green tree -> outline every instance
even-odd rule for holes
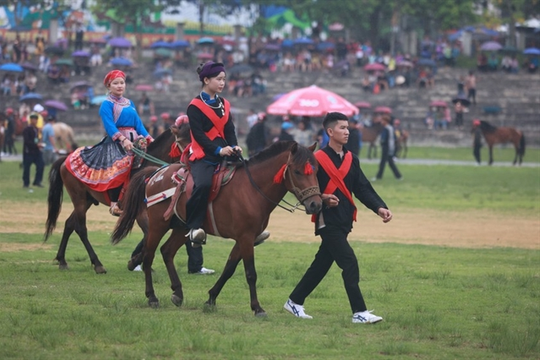
[[[141,41],[140,30],[144,20],[148,19],[152,13],[164,11],[166,8],[179,6],[182,0],[155,0],[151,1],[145,0],[96,0],[95,6],[92,9],[95,14],[103,13],[103,9],[107,9],[108,12],[112,12],[112,17],[114,21],[121,25],[132,24],[134,31],[136,40],[137,58],[140,58],[141,46]]]

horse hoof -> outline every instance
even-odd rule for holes
[[[267,317],[267,313],[264,311],[260,311],[262,312],[255,312],[255,316],[258,317]]]
[[[148,305],[152,308],[156,309],[159,308],[159,300],[155,299],[157,300],[150,300],[148,301]]]
[[[67,264],[60,264],[59,266],[59,270],[69,270],[69,268]]]
[[[96,266],[95,269],[96,274],[105,274],[107,273],[106,269],[102,266]]]
[[[171,296],[171,300],[174,305],[178,307],[182,305],[184,299],[175,294],[172,294]]]
[[[216,307],[215,303],[209,303],[208,301],[204,304],[203,308],[203,312],[206,313],[210,313],[215,312],[217,311],[217,307]]]

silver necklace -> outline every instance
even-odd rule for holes
[[[216,96],[216,101],[220,104],[217,106],[213,106],[207,103],[204,99],[201,91],[200,96],[201,98],[206,105],[211,108],[215,110],[221,110],[221,116],[224,116],[225,114],[224,108],[222,103],[218,96]]]

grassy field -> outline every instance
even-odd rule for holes
[[[298,320],[282,310],[283,304],[309,264],[318,246],[317,242],[269,241],[256,249],[259,301],[268,314],[268,318],[255,318],[249,309],[249,294],[242,266],[226,285],[214,309],[205,309],[206,292],[216,281],[232,245],[231,241],[211,238],[205,248],[205,262],[217,269],[217,276],[187,275],[185,250],[180,249],[176,261],[184,287],[185,303],[178,309],[170,301],[169,280],[159,255],[154,264],[155,291],[161,302],[161,308],[156,310],[146,307],[143,274],[126,270],[126,263],[139,237],[135,234],[113,248],[108,241],[108,229],[90,232],[91,241],[108,271],[107,275],[96,275],[91,268],[84,247],[73,235],[66,254],[71,270],[61,272],[53,263],[60,237],[57,232],[46,244],[42,243],[44,212],[41,221],[29,221],[23,216],[14,219],[16,213],[33,213],[46,202],[46,190],[37,189],[32,193],[23,190],[18,163],[0,163],[0,230],[1,309],[0,359],[359,359],[540,359],[540,250],[512,248],[485,248],[479,249],[352,241],[360,265],[361,285],[368,307],[384,318],[384,322],[371,326],[352,324],[339,269],[334,266],[321,284],[306,301],[306,309],[314,320]],[[512,218],[538,219],[540,215],[540,168],[517,168],[401,165],[405,180],[397,183],[387,171],[384,179],[373,185],[391,207],[403,212],[419,209],[426,213],[462,212],[474,217],[486,210]],[[457,149],[443,149],[450,159],[462,160],[468,153]],[[369,178],[376,173],[376,164],[365,164],[364,169]],[[69,212],[68,198],[63,212]]]

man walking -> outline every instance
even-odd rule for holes
[[[322,198],[325,204],[322,211],[311,219],[315,222],[315,234],[321,236],[321,244],[313,262],[290,295],[284,306],[286,310],[298,318],[311,319],[310,315],[306,314],[303,305],[305,300],[323,279],[334,262],[342,269],[342,277],[353,315],[352,323],[375,323],[381,321],[382,317],[374,315],[368,310],[359,287],[359,268],[356,256],[348,241],[347,237],[352,228],[352,222],[356,220],[356,209],[352,195],[383,219],[384,224],[392,220],[392,213],[370,184],[360,167],[359,158],[344,147],[349,138],[348,119],[343,113],[332,112],[327,114],[323,122],[323,129],[329,136],[328,146],[314,153],[320,165],[317,175],[320,187],[323,192]]]
[[[394,158],[396,149],[396,145],[397,139],[393,127],[390,123],[390,116],[385,114],[386,115],[382,115],[382,121],[384,128],[380,136],[380,141],[382,153],[378,172],[375,178],[372,179],[372,181],[381,180],[383,176],[384,170],[387,162],[393,172],[396,179],[401,181],[402,176],[394,162]]]
[[[37,187],[43,187],[42,182],[44,169],[44,165],[41,148],[42,145],[39,142],[39,132],[37,127],[38,117],[37,113],[32,113],[29,117],[30,121],[29,125],[23,130],[23,187],[28,189],[30,184],[30,168],[33,163],[36,167],[36,172],[33,185]]]

